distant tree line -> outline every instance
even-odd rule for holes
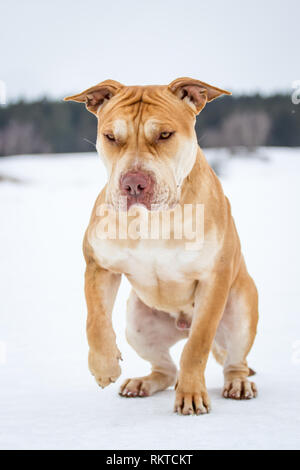
[[[266,97],[257,94],[250,96],[225,97],[209,104],[201,114],[197,117],[196,130],[199,142],[202,147],[229,147],[244,146],[251,149],[261,145],[272,146],[300,146],[300,105],[293,104],[289,95],[278,94]],[[95,151],[94,145],[96,138],[96,120],[94,116],[85,110],[84,106],[72,102],[52,101],[45,99],[33,102],[20,101],[0,108],[0,156],[19,154],[75,152]]]

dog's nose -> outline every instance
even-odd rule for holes
[[[151,180],[150,176],[145,173],[138,171],[134,172],[127,172],[121,179],[120,184],[121,188],[124,192],[126,194],[131,196],[140,197],[150,189],[151,184]]]

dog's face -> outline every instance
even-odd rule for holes
[[[194,128],[196,115],[201,111],[207,102],[229,92],[211,86],[197,80],[183,78],[173,81],[169,86],[125,86],[109,79],[77,95],[65,99],[85,103],[88,110],[98,117],[97,150],[103,160],[108,172],[108,181],[106,193],[107,201],[117,209],[124,207],[125,200],[127,209],[134,204],[142,204],[149,210],[172,207],[176,204],[179,198],[183,181],[190,172],[195,162],[197,151],[197,140]]]

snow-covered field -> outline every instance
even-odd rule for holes
[[[114,321],[118,343],[124,357],[122,378],[103,391],[97,386],[87,369],[87,344],[85,336],[86,309],[83,293],[84,264],[81,249],[82,238],[95,198],[105,179],[105,171],[95,154],[81,154],[61,156],[29,156],[0,159],[0,253],[1,267],[0,290],[1,302],[0,337],[0,449],[201,449],[277,449],[300,448],[300,227],[299,214],[300,192],[300,149],[264,149],[247,158],[243,153],[231,157],[226,151],[206,151],[208,158],[222,162],[222,182],[231,203],[249,270],[258,285],[260,296],[260,314],[259,333],[248,363],[258,372],[255,378],[260,393],[256,400],[237,402],[221,398],[222,370],[211,358],[208,365],[206,377],[213,408],[210,415],[181,417],[172,413],[174,392],[169,390],[149,398],[127,399],[118,396],[117,391],[122,379],[146,373],[150,368],[127,344],[125,338],[125,304],[129,289],[128,283],[123,280],[114,311]],[[174,357],[178,360],[183,342],[173,349]]]

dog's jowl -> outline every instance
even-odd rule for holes
[[[66,99],[83,103],[98,118],[97,150],[107,169],[107,183],[97,198],[84,239],[84,253],[86,261],[85,290],[88,311],[87,332],[89,347],[89,367],[99,386],[104,387],[117,380],[121,372],[119,361],[121,357],[112,326],[111,314],[122,274],[126,276],[133,287],[127,305],[127,340],[140,356],[152,364],[152,372],[149,376],[128,378],[119,389],[123,397],[145,397],[175,384],[175,411],[181,414],[205,414],[211,409],[205,382],[205,368],[210,350],[219,363],[223,365],[225,382],[223,392],[224,398],[249,399],[256,396],[256,386],[247,379],[251,372],[246,359],[255,338],[258,315],[258,300],[256,287],[246,268],[228,199],[224,195],[220,182],[206,160],[198,145],[194,128],[196,115],[211,101],[229,92],[191,78],[180,78],[165,86],[125,86],[110,79]],[[169,348],[182,338],[186,338],[178,373],[169,353]]]

